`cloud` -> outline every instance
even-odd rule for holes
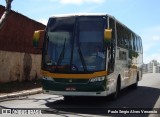
[[[62,4],[72,4],[79,5],[87,3],[91,3],[100,4],[106,1],[104,0],[49,0],[55,2],[56,1]]]
[[[160,40],[160,26],[156,26],[154,27],[150,27],[146,29],[143,30],[143,34],[142,34],[144,39],[148,41],[155,41]]]
[[[45,25],[47,25],[48,20],[46,19],[39,19],[38,22],[40,22]]]
[[[154,40],[160,40],[160,36],[156,35],[151,38]]]

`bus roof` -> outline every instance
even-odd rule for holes
[[[114,17],[114,16],[108,14],[102,13],[77,13],[73,14],[60,14],[51,16],[50,18],[56,18],[60,17],[58,18],[63,17],[68,17],[81,16],[103,16],[101,17],[106,16],[107,16],[115,20],[115,21],[123,26],[129,30],[133,33],[138,36],[138,35],[125,25]]]
[[[54,15],[49,18],[56,17],[66,17],[79,16],[105,16],[114,17],[108,14],[102,13],[77,13],[75,14],[64,14]]]

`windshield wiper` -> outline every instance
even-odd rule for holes
[[[87,68],[85,63],[84,58],[82,54],[81,50],[79,46],[79,43],[78,45],[78,52],[80,56],[81,61],[83,66],[84,71],[87,71]]]
[[[58,66],[62,61],[63,60],[65,53],[65,49],[66,39],[66,37],[63,45],[63,49],[62,50],[59,58],[57,64]]]

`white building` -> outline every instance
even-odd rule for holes
[[[143,64],[143,73],[148,73],[148,64]]]
[[[158,65],[158,73],[160,73],[160,65]]]
[[[148,65],[147,69],[148,67],[148,73],[160,73],[160,64],[156,61],[158,60],[153,60],[149,63],[148,63],[147,67]]]

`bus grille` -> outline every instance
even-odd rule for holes
[[[55,78],[54,81],[58,83],[68,83],[72,84],[73,82],[73,84],[78,83],[79,84],[84,83],[88,83],[89,79],[68,79],[70,78],[66,79]]]

